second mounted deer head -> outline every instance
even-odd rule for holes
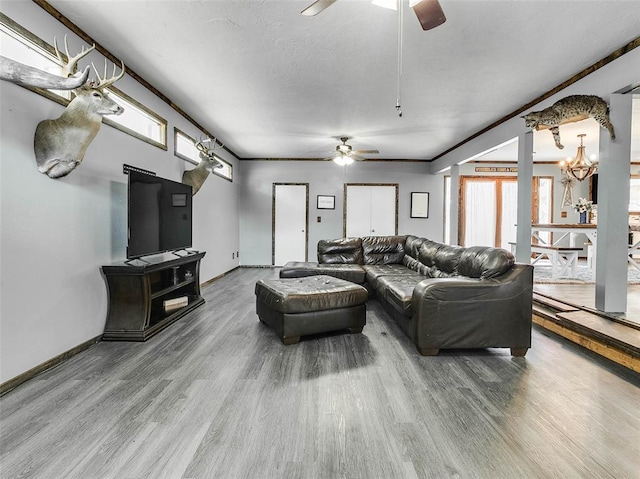
[[[92,64],[97,80],[86,82],[72,91],[75,96],[67,106],[61,116],[56,119],[44,120],[37,125],[34,141],[34,148],[38,170],[52,178],[65,177],[81,163],[89,145],[99,130],[104,115],[119,115],[125,110],[110,98],[105,89],[123,77],[125,73],[124,62],[118,75],[114,64],[112,77],[108,77],[106,59],[103,77],[101,77],[96,68]],[[54,48],[64,75],[71,76],[78,61],[94,49],[95,45],[73,57],[69,55],[68,45],[65,37],[66,62],[58,49],[57,43],[54,38]]]
[[[206,180],[210,173],[210,169],[220,168],[222,165],[215,157],[214,151],[223,148],[223,144],[218,142],[216,138],[207,138],[194,143],[199,152],[200,162],[197,167],[189,171],[184,171],[182,178],[182,183],[192,186],[193,196],[198,192]]]

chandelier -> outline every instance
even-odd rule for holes
[[[580,140],[580,145],[577,150],[576,156],[572,159],[562,160],[559,165],[563,175],[569,175],[579,181],[582,181],[597,172],[597,164],[589,159],[584,152],[585,148],[583,145],[583,138],[586,134],[577,135]]]

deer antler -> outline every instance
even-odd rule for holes
[[[82,47],[80,53],[73,57],[70,56],[67,39],[67,37],[65,34],[64,39],[65,52],[67,57],[67,61],[63,58],[58,48],[56,39],[54,36],[54,49],[60,65],[62,67],[62,71],[63,75],[69,77],[73,75],[75,66],[79,60],[85,56],[90,52],[95,49],[95,44],[86,50]],[[83,75],[88,72],[86,71],[91,67],[87,66],[84,71]]]
[[[99,89],[103,89],[111,85],[123,77],[125,73],[125,69],[124,62],[121,62],[121,70],[120,74],[116,75],[117,67],[114,63],[113,73],[111,77],[107,79],[108,72],[107,61],[105,58],[104,77],[105,78],[101,78],[95,66],[91,63],[99,83],[93,87]]]
[[[206,139],[201,139],[195,142],[195,146],[202,154],[208,155],[209,153],[224,147],[223,143],[217,141],[217,138],[206,137]],[[214,145],[209,147],[205,146],[205,143],[213,144]]]
[[[195,142],[195,146],[200,153],[206,154],[208,150],[204,145],[202,139],[200,140]]]

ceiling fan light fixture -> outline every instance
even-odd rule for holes
[[[372,0],[371,3],[377,6],[385,8],[392,10],[397,10],[397,0]],[[409,7],[413,7],[421,2],[423,0],[409,0]],[[400,0],[403,1],[405,0]]]
[[[338,154],[333,160],[335,163],[341,166],[349,165],[349,164],[353,163],[353,159],[347,155],[342,154]]]

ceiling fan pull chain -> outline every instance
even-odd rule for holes
[[[396,108],[399,117],[402,117],[401,100],[401,84],[403,52],[403,0],[397,0],[398,24],[398,53],[397,76],[397,93]]]

